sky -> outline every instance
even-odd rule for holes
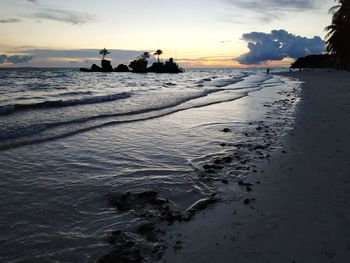
[[[300,56],[324,52],[324,28],[332,21],[328,9],[335,4],[333,0],[186,0],[73,0],[0,0],[0,67],[25,66],[56,67],[83,67],[99,61],[99,50],[105,47],[112,52],[109,56],[115,66],[120,63],[126,64],[144,51],[153,51],[161,48],[164,53],[162,59],[173,57],[182,67],[245,67],[288,66],[292,60]]]

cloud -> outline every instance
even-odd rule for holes
[[[266,9],[271,10],[271,12],[284,10],[287,11],[306,10],[315,8],[317,4],[317,0],[267,0],[263,1],[251,0],[225,0],[235,6],[257,11],[261,11]]]
[[[18,55],[8,56],[4,54],[2,55],[0,55],[0,64],[7,63],[16,64],[27,63],[33,59],[33,57],[31,56],[22,56]]]
[[[17,18],[9,18],[7,19],[0,19],[0,23],[2,24],[9,23],[16,23],[21,22],[21,20]]]
[[[319,8],[321,0],[266,0],[262,1],[254,0],[223,0],[226,2],[233,6],[233,7],[248,10],[254,13],[254,16],[250,17],[253,19],[257,19],[264,22],[269,22],[272,20],[282,16],[287,12],[299,12]],[[235,20],[235,18],[232,19]]]
[[[38,3],[38,0],[25,0],[32,3]]]
[[[72,11],[50,8],[39,8],[41,9],[33,14],[35,18],[51,20],[62,22],[69,24],[75,25],[79,24],[83,24],[94,21],[96,18],[94,15],[87,13]]]
[[[284,30],[274,30],[269,33],[253,32],[242,35],[243,40],[248,42],[248,46],[249,52],[240,56],[240,57],[233,59],[242,64],[260,64],[272,60],[281,60],[285,58],[291,58],[295,59],[304,56],[314,54],[319,54],[325,52],[325,42],[320,37],[316,36],[312,38],[308,38],[291,34]]]

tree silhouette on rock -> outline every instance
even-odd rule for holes
[[[332,24],[326,27],[325,30],[328,31],[326,37],[327,49],[328,53],[335,56],[339,60],[341,69],[350,69],[350,0],[334,0],[339,3],[328,11],[333,15]]]
[[[163,51],[159,49],[155,51],[154,55],[157,55],[158,57],[158,63],[160,63],[160,55],[164,54],[163,53]]]
[[[111,53],[112,52],[110,52],[105,48],[101,50],[100,50],[99,54],[102,55],[102,60],[104,60],[107,55]]]
[[[133,72],[138,73],[145,73],[147,72],[147,68],[148,60],[150,57],[150,53],[148,52],[144,52],[138,57],[134,61],[130,62],[129,67],[132,68]]]
[[[140,59],[145,60],[149,59],[150,57],[150,53],[148,52],[143,52],[145,53],[141,54]]]

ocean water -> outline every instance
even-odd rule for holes
[[[96,262],[109,248],[105,238],[114,230],[132,231],[142,220],[131,213],[120,213],[108,205],[106,194],[112,192],[155,190],[163,197],[171,200],[172,205],[181,211],[209,193],[216,192],[226,201],[238,200],[240,189],[234,184],[222,184],[219,180],[205,181],[198,179],[204,165],[218,156],[231,155],[235,149],[222,147],[223,143],[261,142],[258,126],[267,123],[282,135],[286,121],[292,122],[294,109],[272,104],[289,96],[283,93],[299,87],[300,83],[280,76],[267,75],[261,70],[221,69],[192,69],[178,75],[165,74],[95,73],[82,73],[74,69],[0,69],[0,262]],[[231,175],[229,166],[218,173],[221,179],[237,180],[245,174]],[[220,131],[227,127],[231,129],[229,134]],[[254,135],[247,138],[247,132]]]
[[[127,73],[113,74],[98,74],[80,73],[75,70],[59,69],[54,70],[36,69],[21,69],[19,70],[0,70],[0,85],[1,89],[0,112],[0,149],[10,148],[21,145],[25,145],[73,134],[112,123],[122,123],[152,118],[182,110],[211,104],[226,100],[233,100],[246,95],[246,93],[260,88],[259,84],[270,77],[263,75],[251,75],[247,85],[232,85],[241,82],[250,73],[238,70],[193,70],[183,75],[163,75],[159,76],[154,74],[140,75],[135,75]]]

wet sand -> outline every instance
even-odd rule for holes
[[[350,258],[350,179],[349,175],[350,163],[350,72],[308,72],[288,73],[283,75],[305,81],[302,90],[293,130],[289,131],[281,140],[282,148],[271,153],[271,159],[257,163],[257,172],[248,175],[246,183],[252,183],[252,191],[247,192],[238,202],[220,203],[200,213],[191,221],[185,224],[174,224],[169,231],[169,237],[177,240],[178,247],[171,247],[167,250],[164,258],[164,262],[260,262],[349,262]]]

